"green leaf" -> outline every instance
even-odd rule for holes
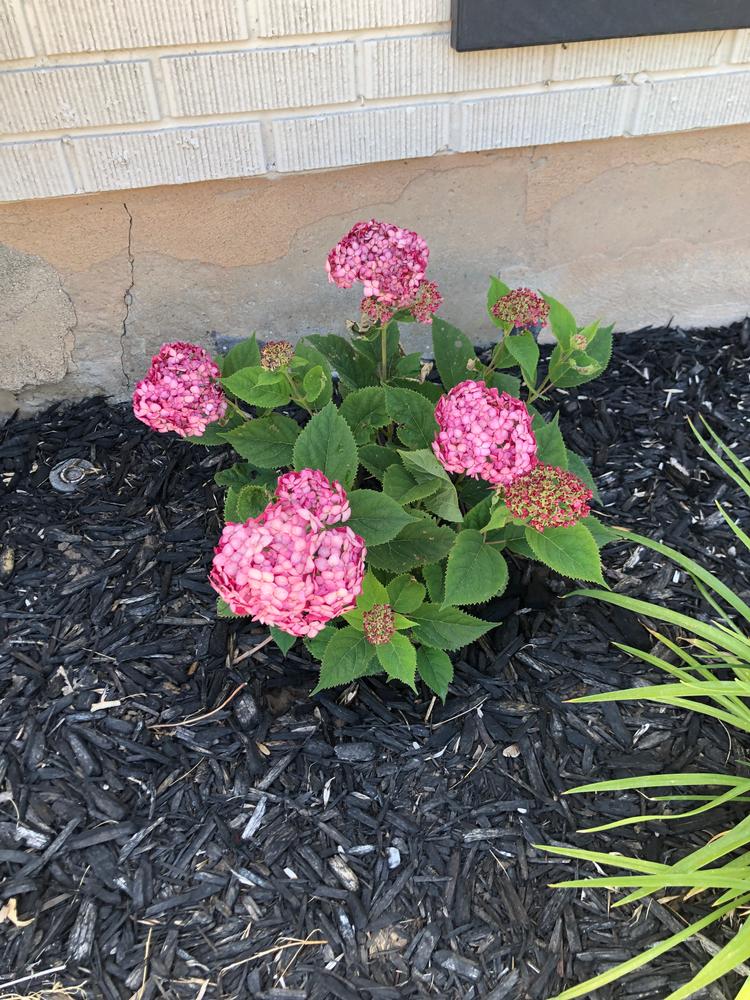
[[[358,354],[362,355],[374,368],[378,373],[381,365],[381,331],[379,327],[357,336],[353,336],[352,345]],[[399,356],[400,346],[400,336],[398,324],[392,320],[386,328],[386,378]]]
[[[369,611],[377,604],[388,604],[390,601],[388,590],[368,568],[363,580],[363,588],[356,605],[358,611]]]
[[[420,352],[414,352],[401,357],[397,361],[395,367],[395,373],[405,378],[418,379],[420,375],[422,366],[422,358]]]
[[[419,482],[434,478],[450,482],[450,479],[445,469],[435,455],[431,448],[410,451],[398,450],[402,460],[409,473]]]
[[[214,475],[214,480],[219,486],[240,488],[241,487],[253,483],[255,470],[251,463],[244,462],[242,463],[236,463],[227,469],[221,470]]]
[[[441,484],[439,480],[426,478],[422,482],[418,482],[401,464],[388,467],[383,477],[383,489],[386,494],[403,505],[410,504],[429,496],[437,490]]]
[[[586,484],[592,491],[596,500],[601,502],[601,497],[592,475],[587,465],[582,457],[567,448],[567,457],[568,461],[567,468]]]
[[[357,352],[349,342],[341,337],[332,334],[324,335],[314,334],[303,339],[318,350],[337,373],[341,382],[348,388],[355,389],[370,385],[375,385],[377,381],[375,366],[365,357]]]
[[[622,535],[614,530],[591,514],[580,522],[588,529],[599,548],[614,541],[622,541]]]
[[[444,557],[451,547],[455,536],[454,532],[448,526],[440,526],[428,518],[421,518],[406,525],[394,539],[386,543],[368,549],[368,561],[373,567],[401,573]]]
[[[598,547],[593,537],[584,524],[580,522],[570,527],[548,528],[541,532],[528,526],[525,531],[525,537],[536,559],[542,562],[564,576],[604,584]]]
[[[369,674],[372,662],[375,658],[374,647],[367,641],[362,633],[348,626],[333,634],[323,653],[319,681],[311,694],[315,694],[323,690],[348,683],[357,678]]]
[[[488,314],[492,322],[499,327],[504,325],[493,314],[491,310],[498,300],[509,293],[511,289],[497,277],[490,277],[490,284],[487,299],[487,308]]]
[[[259,367],[241,369],[230,376],[222,379],[223,386],[236,397],[253,406],[272,409],[278,407],[287,405],[290,400],[289,386],[283,373],[267,371]]]
[[[502,541],[508,550],[529,559],[535,559],[536,557],[529,544],[526,538],[526,529],[524,525],[519,525],[511,523],[493,534],[493,540],[497,539]]]
[[[233,612],[227,602],[224,601],[221,597],[217,597],[216,602],[216,607],[217,617],[233,619],[243,617]]]
[[[489,495],[471,508],[465,515],[463,521],[463,527],[469,529],[482,530],[487,525],[493,510],[493,496]]]
[[[416,651],[410,640],[397,632],[392,637],[389,643],[374,646],[378,661],[385,671],[389,680],[398,679],[416,691],[415,680],[416,665],[417,661]]]
[[[568,469],[568,453],[559,426],[559,413],[556,413],[553,419],[547,423],[540,415],[535,416],[532,425],[537,444],[537,457],[540,462],[564,469]]]
[[[369,441],[374,430],[386,426],[390,421],[386,408],[385,397],[385,389],[381,386],[372,386],[350,392],[343,401],[340,410],[341,415],[345,418],[351,429],[358,444],[364,444]]]
[[[244,426],[245,422],[239,414],[232,410],[223,420],[210,422],[207,426],[202,436],[189,435],[184,438],[188,442],[205,446],[212,447],[225,444],[225,434],[235,428]]]
[[[483,621],[455,607],[442,607],[432,604],[424,604],[409,615],[415,623],[412,634],[415,642],[440,649],[449,650],[456,650],[473,642],[492,628],[496,627],[497,623]]]
[[[250,484],[239,487],[232,487],[228,490],[225,501],[224,518],[226,522],[243,523],[250,518],[258,516],[268,505],[270,498],[268,491],[262,486]]]
[[[243,457],[262,469],[277,469],[292,463],[294,445],[300,433],[300,426],[289,417],[276,413],[249,421],[237,428],[223,435],[224,439]]]
[[[486,378],[486,384],[497,389],[501,392],[506,392],[514,398],[520,398],[521,383],[517,377],[494,371]]]
[[[322,365],[316,365],[308,369],[303,378],[302,388],[305,399],[311,404],[316,402],[323,393],[326,383],[326,375]]]
[[[395,378],[391,380],[390,385],[397,388],[405,388],[414,391],[423,396],[432,404],[433,410],[443,393],[442,387],[436,383],[428,381],[421,381],[409,378]]]
[[[463,520],[463,515],[459,506],[456,488],[452,482],[441,482],[434,479],[429,482],[440,482],[437,491],[430,493],[423,501],[423,506],[432,513],[445,520],[459,523]]]
[[[315,400],[316,406],[321,408],[331,401],[333,388],[332,383],[332,374],[330,366],[325,356],[307,341],[303,340],[296,345],[293,363],[299,359],[311,367],[320,366],[325,374],[325,379],[323,390]]]
[[[481,378],[484,367],[478,359],[471,341],[457,328],[435,316],[432,325],[432,340],[435,363],[442,382],[446,390],[465,380]]]
[[[348,496],[352,514],[347,524],[357,534],[363,537],[368,547],[381,545],[394,539],[405,526],[417,519],[406,512],[400,504],[385,493],[366,489],[351,491]]]
[[[494,532],[504,528],[511,519],[512,521],[512,516],[505,504],[501,502],[496,505],[492,511],[490,518],[485,528],[485,532]]]
[[[276,644],[285,657],[287,653],[292,647],[296,641],[297,637],[281,630],[274,626],[270,626],[270,632]]]
[[[338,629],[331,625],[326,625],[322,631],[312,638],[307,637],[303,638],[303,644],[314,659],[321,662],[327,646],[329,642]]]
[[[260,366],[260,350],[257,343],[255,332],[249,338],[231,348],[224,357],[219,359],[222,376],[226,378],[244,368]]]
[[[443,650],[426,646],[422,646],[417,649],[417,670],[424,683],[445,703],[448,687],[453,678],[454,672],[453,665],[448,655]]]
[[[333,403],[328,403],[324,408],[313,416],[300,434],[295,444],[293,456],[294,466],[297,471],[306,468],[321,470],[331,481],[337,480],[346,487],[350,486],[354,479],[358,465],[357,447],[351,430],[345,419],[341,416]]]
[[[421,570],[431,602],[434,604],[442,605],[444,600],[445,586],[445,566],[441,563],[423,565]]]
[[[532,388],[536,386],[537,367],[539,362],[540,354],[539,348],[535,339],[531,332],[527,331],[522,333],[506,337],[504,341],[507,349],[513,358],[519,363],[526,385]]]
[[[570,367],[558,377],[553,378],[555,385],[561,388],[567,388],[579,386],[596,378],[604,371],[610,362],[613,346],[613,325],[605,328],[600,328],[594,338],[588,346],[586,354],[587,362],[592,362],[595,366],[593,371],[579,372]],[[552,374],[554,352],[550,362],[550,373]]]
[[[424,586],[413,576],[409,574],[403,574],[396,577],[387,584],[388,601],[394,610],[403,614],[408,614],[417,608],[423,603],[426,591]]]
[[[468,529],[459,533],[448,557],[445,580],[445,590],[444,603],[450,605],[476,604],[485,602],[491,597],[504,590],[508,581],[508,567],[501,553],[485,540],[479,531]]]
[[[577,332],[577,325],[573,316],[568,309],[550,295],[542,293],[542,296],[550,307],[549,325],[556,339],[564,351],[569,351],[572,346],[572,338]]]
[[[362,445],[359,451],[360,462],[372,476],[381,481],[387,469],[393,465],[400,465],[400,459],[396,449],[374,444]]]
[[[434,406],[423,396],[412,390],[386,386],[386,408],[391,419],[400,425],[399,438],[406,447],[415,449],[429,448],[437,433],[438,427],[434,414]]]

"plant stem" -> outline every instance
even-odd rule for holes
[[[299,395],[295,383],[288,370],[284,369],[284,375],[290,387],[292,401],[301,406],[312,416],[313,412],[301,395]]]
[[[385,383],[387,375],[387,324],[381,324],[380,328],[381,346],[381,381]]]

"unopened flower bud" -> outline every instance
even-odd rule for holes
[[[538,464],[535,468],[504,488],[503,494],[506,505],[514,517],[525,520],[538,531],[556,527],[570,527],[590,514],[589,502],[594,495],[583,481],[569,471],[549,465]]]
[[[280,369],[289,365],[294,355],[294,349],[292,344],[287,341],[282,340],[280,341],[271,341],[265,344],[261,351],[261,367],[270,371],[275,371]]]
[[[368,642],[374,645],[381,645],[389,643],[395,633],[394,612],[390,605],[384,604],[375,604],[373,608],[363,614],[363,627],[365,636]]]

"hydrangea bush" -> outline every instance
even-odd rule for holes
[[[316,692],[378,671],[415,689],[417,676],[443,700],[454,672],[449,653],[477,640],[497,624],[482,618],[481,606],[504,591],[509,577],[508,557],[538,560],[567,577],[602,583],[599,549],[610,535],[588,506],[597,493],[583,459],[565,446],[556,415],[549,414],[550,392],[577,386],[598,376],[610,362],[613,330],[596,322],[580,328],[569,311],[552,297],[491,278],[487,307],[500,339],[492,351],[480,358],[463,332],[434,315],[443,301],[436,283],[426,277],[430,249],[419,234],[373,219],[358,223],[331,251],[325,264],[330,281],[342,288],[361,285],[360,317],[347,338],[331,334],[309,335],[294,346],[282,340],[259,346],[254,335],[214,361],[203,348],[181,342],[165,345],[134,392],[134,415],[157,431],[172,431],[196,444],[232,446],[240,460],[215,476],[226,489],[225,526],[216,548],[210,580],[218,595],[218,614],[249,617],[268,626],[284,652],[299,636],[322,666]],[[401,348],[399,323],[431,323],[434,364]],[[540,367],[539,333],[547,323],[556,341],[547,364]]]

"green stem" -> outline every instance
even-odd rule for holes
[[[231,399],[225,395],[225,397],[228,407],[236,412],[244,420],[250,419],[248,414],[247,414]]]
[[[380,330],[381,344],[381,381],[386,383],[387,375],[387,324],[381,324]]]
[[[290,390],[292,401],[301,406],[312,416],[313,412],[302,396],[298,392],[296,385],[288,370],[284,369],[284,375],[290,387]]]

